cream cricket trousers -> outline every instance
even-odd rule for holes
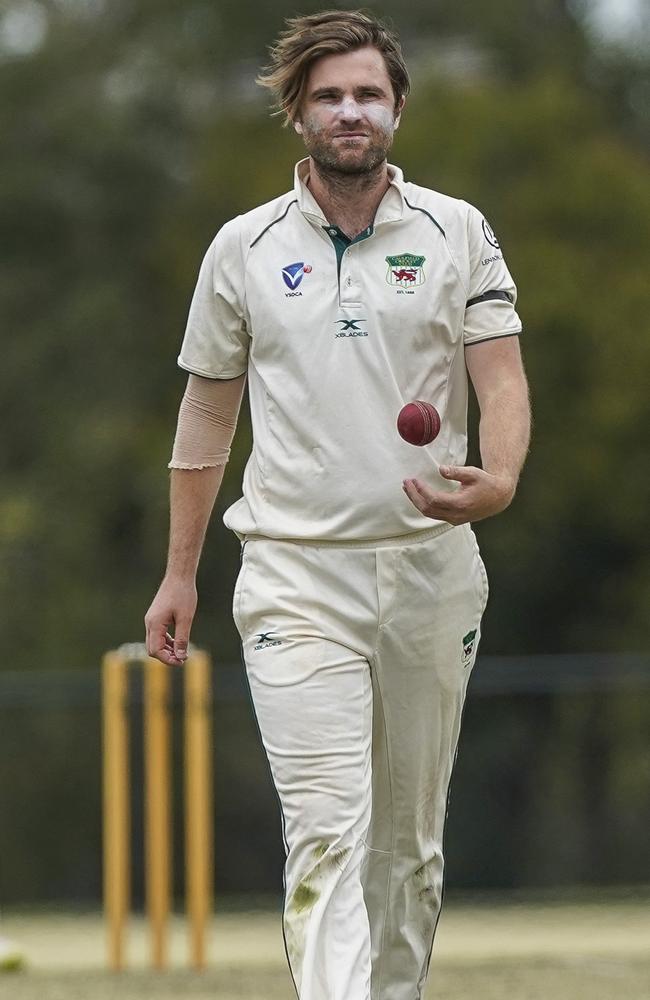
[[[289,964],[299,1000],[416,1000],[422,995],[442,900],[444,828],[450,779],[456,754],[467,683],[475,659],[488,589],[485,571],[471,527],[442,525],[403,539],[364,543],[307,543],[255,538],[245,541],[233,604],[256,716],[282,810],[286,856],[283,928]]]

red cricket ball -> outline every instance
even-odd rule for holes
[[[409,443],[418,446],[423,446],[432,442],[437,436],[440,430],[441,422],[439,414],[433,405],[427,402],[418,400],[407,404],[403,407],[398,416],[397,427],[400,436]]]

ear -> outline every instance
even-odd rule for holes
[[[303,132],[301,120],[295,119],[294,119],[292,123],[295,130],[298,135],[302,135],[302,130]]]
[[[394,130],[396,130],[399,126],[401,118],[401,113],[404,107],[406,102],[406,98],[402,95],[399,100],[396,106],[395,111]]]

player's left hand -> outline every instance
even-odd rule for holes
[[[461,487],[453,492],[440,492],[433,489],[419,479],[407,479],[403,481],[403,490],[417,509],[426,516],[438,520],[442,520],[454,525],[478,521],[501,512],[510,504],[515,491],[515,485],[508,476],[488,473],[477,467],[439,466],[440,475],[447,480],[459,482]]]

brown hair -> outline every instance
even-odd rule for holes
[[[284,126],[295,120],[302,100],[309,70],[314,61],[324,55],[346,52],[366,46],[373,46],[383,54],[395,97],[395,105],[410,92],[410,80],[396,34],[373,15],[362,10],[329,10],[314,14],[286,19],[287,29],[281,33],[277,42],[270,50],[271,63],[257,78],[257,83],[271,90],[276,98],[277,114],[285,114]]]

